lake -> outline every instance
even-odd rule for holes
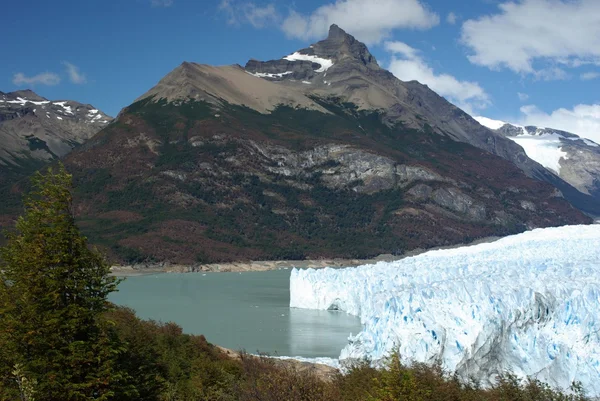
[[[133,308],[139,317],[166,322],[171,321],[180,325],[187,334],[204,334],[209,342],[235,350],[243,349],[252,353],[259,352],[282,356],[323,357],[338,357],[350,334],[357,334],[361,329],[360,319],[342,312],[298,309],[289,309],[289,284],[290,270],[276,270],[264,272],[161,274],[129,277],[119,285],[119,291],[110,296],[111,302]]]

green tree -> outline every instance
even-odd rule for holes
[[[116,362],[122,349],[108,321],[101,316],[111,308],[106,296],[116,289],[117,281],[108,275],[109,266],[98,252],[88,248],[87,240],[76,227],[72,208],[71,177],[60,164],[56,170],[48,169],[46,174],[36,173],[32,179],[33,189],[24,199],[24,214],[17,221],[15,231],[7,234],[8,244],[0,250],[0,399],[42,400],[46,401],[107,400],[136,390],[127,388],[127,376],[119,372]]]

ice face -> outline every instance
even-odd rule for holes
[[[377,362],[397,349],[405,362],[441,362],[444,368],[465,378],[476,377],[485,385],[491,384],[498,373],[511,372],[521,377],[535,377],[556,387],[568,389],[573,381],[581,381],[590,396],[600,396],[600,225],[540,229],[504,238],[495,242],[448,250],[433,251],[403,260],[342,269],[292,270],[290,283],[291,307],[318,309],[338,309],[360,317],[363,327],[361,332],[349,338],[349,345],[343,349],[339,360],[367,357]]]

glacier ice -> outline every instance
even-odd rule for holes
[[[349,338],[349,344],[341,351],[340,360],[366,357],[378,362],[397,349],[405,362],[441,362],[443,367],[465,379],[476,378],[484,385],[490,385],[500,372],[511,372],[520,377],[534,377],[553,386],[568,389],[573,381],[580,381],[590,396],[600,396],[600,225],[539,229],[504,238],[494,242],[447,250],[438,250],[393,262],[383,262],[351,268],[293,269],[290,281],[290,307],[341,310],[360,317],[363,327],[361,332]]]

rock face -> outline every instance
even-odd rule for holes
[[[45,163],[65,155],[75,147],[91,137],[100,130],[108,125],[112,118],[91,106],[72,101],[50,101],[36,94],[30,90],[24,90],[8,93],[0,93],[0,185],[9,173],[24,175],[31,172],[32,168],[39,167]]]
[[[475,117],[481,122],[523,147],[528,156],[541,164],[549,171],[562,179],[584,194],[590,195],[600,202],[600,145],[590,140],[582,138],[575,134],[550,128],[544,128],[532,126],[521,126],[480,117]]]

